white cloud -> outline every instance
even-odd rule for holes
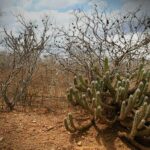
[[[2,10],[6,8],[7,7],[11,6],[12,5],[12,1],[8,0],[0,0],[0,10]]]
[[[66,26],[72,21],[73,17],[71,14],[71,11],[73,10],[67,10],[63,12],[61,11],[60,13],[59,9],[64,8],[66,8],[70,6],[74,6],[76,4],[82,4],[86,2],[88,6],[90,6],[96,3],[102,8],[107,8],[107,4],[106,0],[35,0],[33,4],[33,0],[0,0],[0,11],[3,7],[3,10],[5,10],[4,16],[0,18],[0,25],[6,25],[10,27],[11,28],[16,28],[16,23],[13,15],[11,14],[16,13],[14,14],[20,13],[24,15],[27,20],[31,19],[33,20],[37,20],[41,19],[42,16],[46,14],[47,15],[51,17],[56,24],[61,26],[62,25]],[[112,17],[117,16],[115,15],[119,12],[123,13],[129,10],[133,10],[134,9],[142,3],[144,8],[146,8],[142,10],[146,10],[148,11],[150,4],[150,0],[121,0],[125,3],[124,4],[122,7],[122,9],[114,10],[111,14]],[[110,12],[108,12],[108,16],[109,14]],[[112,4],[113,2],[113,0],[112,0]]]
[[[16,13],[14,14],[20,13],[25,15],[27,19],[30,18],[35,19],[39,19],[40,16],[44,14],[47,14],[53,17],[57,24],[63,25],[69,23],[69,21],[71,17],[70,12],[72,10],[66,9],[66,11],[62,12],[58,11],[61,9],[64,9],[70,6],[71,6],[70,9],[75,7],[76,4],[80,5],[80,4],[82,5],[86,3],[87,6],[97,2],[99,4],[97,5],[106,6],[106,4],[105,0],[35,0],[0,0],[0,10],[3,10],[3,17],[0,18],[0,25],[5,25],[14,24],[14,18],[13,14]]]
[[[40,0],[36,5],[35,7],[38,8],[44,7],[48,7],[50,9],[60,9],[60,8],[72,6],[72,5],[86,2],[87,1],[89,0],[54,0],[48,1],[50,0]]]
[[[108,4],[106,0],[90,0],[89,3],[90,6],[92,6],[96,4],[99,8],[105,8],[109,5]]]
[[[49,16],[51,21],[54,26],[63,26],[68,27],[68,26],[74,18],[72,14],[72,11],[63,12],[59,12],[56,10],[42,10],[37,12],[33,11],[30,11],[30,12],[25,9],[24,9],[21,7],[11,7],[13,8],[9,9],[10,13],[9,14],[4,16],[0,18],[0,22],[1,27],[5,26],[6,28],[10,30],[17,31],[19,29],[19,25],[16,21],[15,15],[20,14],[24,17],[26,21],[30,21],[31,20],[37,22],[37,23],[39,26],[40,29],[41,27],[41,26],[40,22],[45,15]]]
[[[64,8],[75,5],[76,4],[80,4],[82,3],[92,1],[90,0],[35,0],[37,1],[33,0],[0,0],[0,10],[5,10],[5,9],[10,7],[13,6],[25,8],[29,8],[32,9],[32,8],[38,11],[39,10],[41,10],[41,8],[47,8],[51,10],[54,10]]]
[[[39,19],[40,16],[44,14],[52,15],[53,13],[54,17],[53,18],[61,24],[67,23],[70,17],[70,15],[67,10],[63,13],[64,12],[59,12],[58,10],[65,7],[72,6],[76,4],[80,4],[86,1],[88,2],[90,0],[39,0],[35,1],[31,0],[17,0],[19,1],[13,0],[0,0],[0,10],[4,11],[3,12],[3,17],[0,18],[0,25],[8,25],[14,23],[14,17],[12,14],[16,13],[15,14],[19,13],[23,14],[28,17],[25,18]]]
[[[150,8],[149,10],[150,6],[150,0],[122,0],[124,3],[123,7],[121,8],[125,11],[133,11],[138,8],[140,7],[142,13],[150,14]]]

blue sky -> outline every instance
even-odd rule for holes
[[[122,0],[0,0],[1,5],[0,7],[1,9],[6,8],[11,6],[16,7],[21,7],[27,10],[28,11],[35,11],[50,10],[48,9],[62,11],[64,12],[67,11],[74,9],[80,8],[81,9],[89,9],[89,5],[91,2],[98,3],[104,3],[109,4],[107,5],[113,9],[116,9],[121,8],[122,4]]]
[[[91,1],[89,0],[77,0],[72,2],[72,3],[67,4],[68,1],[66,0],[66,5],[62,5],[62,7],[57,7],[57,5],[52,9],[57,10],[61,12],[65,12],[70,10],[79,9],[87,10],[90,9],[89,3],[91,3]],[[51,3],[55,4],[51,0],[47,1],[49,3],[46,3],[46,1],[42,3],[42,4],[39,8],[39,2],[41,4],[41,1],[42,0],[32,0],[31,4],[26,7],[27,10],[30,11],[40,11],[46,9],[44,10],[49,9],[50,9],[50,6],[48,6],[53,4]],[[120,9],[123,4],[123,1],[121,0],[97,0],[98,4],[99,2],[103,2],[106,3],[111,10]],[[59,2],[58,3],[60,2],[58,1],[64,1],[65,3],[65,0],[54,0]],[[19,0],[15,0],[17,5],[17,1]],[[70,2],[73,1],[71,0],[70,0]],[[95,0],[94,2],[96,2]]]

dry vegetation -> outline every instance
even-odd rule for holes
[[[135,142],[136,134],[130,139],[126,133],[126,139],[118,136],[118,131],[125,131],[129,128],[125,124],[123,129],[119,124],[122,113],[122,103],[129,104],[128,100],[131,94],[135,95],[136,91],[139,87],[140,83],[149,84],[149,62],[148,58],[149,54],[150,32],[149,34],[150,22],[148,17],[139,15],[140,9],[129,13],[116,19],[109,16],[103,12],[99,12],[96,5],[91,16],[81,11],[74,12],[75,20],[68,30],[54,27],[47,16],[41,21],[43,28],[39,31],[38,26],[31,22],[27,22],[21,15],[17,16],[18,21],[22,27],[18,34],[11,32],[4,28],[2,42],[0,42],[6,51],[0,52],[0,149],[5,150],[40,150],[63,149],[69,150],[73,149],[92,150],[120,150],[139,149],[146,150],[150,148],[148,144],[150,136],[149,132],[150,124],[149,115],[145,120],[144,125],[139,127],[149,129],[144,135],[144,139],[147,147],[140,146]],[[141,92],[140,96],[135,98],[142,100],[140,107],[132,108],[131,114],[123,116],[130,120],[124,123],[134,124],[134,115],[138,109],[150,103],[149,87],[146,92]],[[101,120],[101,116],[95,115],[95,111],[97,112],[99,107],[95,105],[90,108],[93,98],[96,98],[98,90],[103,94],[102,99],[103,104],[102,106],[105,123],[98,123],[97,119]],[[126,89],[126,94],[124,91],[124,96],[118,95],[119,103],[114,100],[114,96],[117,100],[117,87],[118,81],[122,82],[122,79],[128,79],[127,75],[131,74],[130,89]],[[98,81],[98,77],[105,83],[105,87],[101,87],[94,93],[92,87],[92,81]],[[72,113],[76,122],[75,125],[67,118],[68,125],[65,130],[64,119],[69,112],[73,112]],[[107,125],[113,120],[107,118],[110,114],[110,107],[116,108],[114,114],[117,119],[111,125]],[[84,131],[81,125],[87,124],[89,120],[93,122],[88,129]],[[141,61],[144,66],[138,74],[138,68]],[[143,104],[143,97],[147,95],[146,103]],[[90,89],[92,91],[90,97],[86,92]],[[119,78],[116,82],[116,73],[119,73]],[[75,93],[77,90],[79,93],[79,100]],[[77,83],[78,77],[81,83]],[[84,98],[83,94],[89,96]],[[67,101],[67,94],[70,94]],[[147,72],[142,70],[146,68]],[[68,91],[69,87],[74,87],[72,88]],[[78,76],[74,79],[74,75]],[[76,128],[77,122],[79,126]],[[86,106],[87,99],[89,100]],[[137,73],[135,76],[133,73]],[[82,74],[83,78],[80,76]]]

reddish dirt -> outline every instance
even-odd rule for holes
[[[66,115],[70,110],[65,102],[55,101],[55,104],[51,102],[50,110],[40,108],[35,110],[36,109],[23,111],[4,112],[0,112],[0,150],[128,150],[133,149],[116,136],[116,129],[112,130],[113,129],[108,129],[104,130],[99,133],[92,127],[91,129],[81,135],[77,134],[78,135],[72,135],[66,131],[63,125],[63,120]]]

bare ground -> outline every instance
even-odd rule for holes
[[[49,110],[45,108],[38,108],[30,110],[28,109],[19,111],[18,109],[12,112],[0,112],[0,150],[127,150],[134,149],[126,143],[124,143],[121,139],[117,137],[117,129],[113,128],[109,128],[105,129],[98,133],[93,127],[85,133],[82,134],[72,135],[66,131],[63,124],[63,120],[66,115],[72,109],[67,106],[66,102],[58,101],[58,100],[48,105]]]

